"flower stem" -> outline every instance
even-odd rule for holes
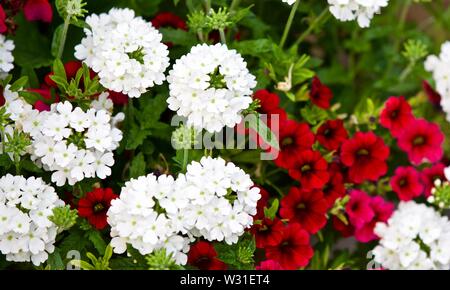
[[[279,45],[280,48],[284,48],[283,47],[286,41],[296,13],[299,5],[300,4],[300,0],[297,0],[293,6],[292,8],[287,22]]]
[[[313,30],[323,21],[328,19],[329,17],[330,16],[328,7],[324,9],[318,17],[314,19],[314,20],[311,24],[306,31],[304,31],[301,35],[295,42],[293,46],[299,45],[302,41],[303,42],[306,37],[310,35]]]
[[[230,6],[230,11],[233,11],[237,9],[240,4],[241,0],[233,0]]]
[[[69,15],[67,15],[64,21],[63,28],[63,29],[59,46],[57,57],[59,59],[61,59],[63,53],[67,35],[68,30],[70,23],[71,16]]]
[[[189,149],[183,149],[183,158],[182,171],[183,173],[186,172],[188,160],[189,153]]]
[[[224,29],[219,29],[220,37],[222,43],[225,44],[226,44],[226,38],[225,34]]]

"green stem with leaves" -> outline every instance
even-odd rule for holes
[[[71,17],[70,15],[67,15],[64,21],[63,28],[60,41],[59,46],[57,57],[59,59],[61,59],[63,53],[66,40]]]
[[[224,29],[219,29],[220,38],[222,43],[225,44],[226,44],[226,37]]]
[[[238,10],[236,9],[239,7],[241,0],[233,0],[230,6],[230,11]]]
[[[308,29],[301,34],[300,36],[295,42],[293,46],[296,46],[303,42],[306,37],[310,35],[313,30],[316,29],[321,22],[325,22],[329,17],[330,15],[328,7],[326,7],[317,18],[315,18],[313,22],[309,25]]]
[[[297,0],[294,4],[292,8],[282,36],[279,46],[281,49],[284,46],[286,41],[289,34],[289,32],[296,14],[298,7],[300,3],[300,0]]]
[[[5,136],[5,132],[3,126],[0,130],[1,145],[2,153],[5,153],[5,143],[6,141]]]
[[[189,153],[189,149],[183,149],[183,157],[182,172],[185,173],[187,168],[188,159]]]

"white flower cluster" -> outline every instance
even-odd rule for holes
[[[53,208],[63,206],[64,202],[59,199],[53,187],[46,185],[41,178],[31,177],[27,179],[22,176],[13,176],[9,174],[0,178],[0,252],[5,255],[8,261],[21,262],[27,262],[31,261],[34,265],[38,265],[46,261],[49,253],[54,251],[54,244],[57,233],[57,226],[47,218],[52,215]]]
[[[438,92],[441,96],[441,105],[447,116],[447,119],[450,123],[450,40],[441,45],[441,51],[439,56],[433,55],[428,56],[425,62],[425,69],[433,74],[433,77],[436,83],[436,88]]]
[[[338,20],[345,21],[350,21],[357,20],[360,27],[369,27],[371,20],[375,14],[379,14],[382,8],[388,6],[389,0],[328,0],[330,7],[330,11]]]
[[[210,132],[219,132],[224,126],[233,127],[242,121],[241,112],[248,108],[252,101],[252,90],[256,85],[255,77],[248,71],[246,61],[234,50],[229,50],[226,45],[221,44],[211,45],[201,44],[192,48],[189,54],[183,56],[177,60],[167,78],[170,90],[170,96],[167,101],[171,110],[176,111],[179,116],[187,117],[187,124],[198,129],[205,129]]]
[[[137,97],[146,92],[147,88],[162,84],[165,79],[164,73],[169,65],[168,48],[162,42],[162,35],[151,24],[140,17],[135,17],[134,11],[130,9],[121,9],[113,8],[109,12],[98,15],[94,14],[87,17],[86,22],[90,28],[85,30],[86,36],[79,45],[75,47],[75,58],[82,60],[98,74],[102,85],[111,90],[124,93],[131,97]]]
[[[0,79],[1,79],[5,78],[9,71],[10,71],[14,68],[13,64],[14,58],[12,54],[12,52],[14,49],[14,44],[12,40],[7,40],[5,36],[1,34],[0,35]]]
[[[180,174],[176,180],[170,176],[162,175],[157,178],[152,174],[134,179],[126,183],[118,199],[112,200],[108,215],[108,222],[111,226],[112,245],[116,253],[122,253],[126,251],[126,245],[130,244],[142,254],[147,254],[157,249],[164,248],[175,257],[176,263],[185,264],[187,259],[185,254],[189,249],[189,242],[193,241],[195,237],[203,237],[210,241],[224,241],[230,244],[237,242],[239,236],[243,234],[245,229],[251,226],[253,222],[252,215],[256,214],[256,204],[260,197],[259,188],[252,188],[253,183],[247,174],[232,163],[227,163],[220,158],[203,157],[200,162],[193,162],[188,166],[186,175]]]
[[[377,223],[375,229],[375,233],[381,238],[380,243],[373,251],[375,258],[375,262],[379,263],[385,268],[393,270],[404,269],[419,269],[423,270],[440,269],[450,269],[450,223],[447,217],[442,216],[432,208],[425,205],[412,202],[401,202],[398,209],[386,223]]]
[[[281,1],[290,5],[292,5],[297,1],[295,0],[283,0]]]
[[[78,107],[73,107],[71,103],[66,101],[52,105],[50,111],[39,112],[34,109],[29,113],[28,117],[23,123],[24,132],[29,133],[32,139],[32,147],[31,158],[46,171],[52,171],[52,180],[58,186],[63,186],[67,181],[70,186],[85,178],[96,177],[103,179],[111,174],[110,167],[114,164],[113,151],[118,147],[122,137],[122,132],[114,126],[125,117],[121,114],[112,117],[110,112],[102,109],[91,108],[85,111]],[[99,97],[99,101],[93,102],[96,107],[108,103],[105,99],[108,93],[104,93]]]

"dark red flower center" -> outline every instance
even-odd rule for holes
[[[357,156],[361,157],[365,157],[369,155],[370,154],[369,150],[362,148],[364,149],[359,149],[357,152]]]
[[[323,133],[324,136],[328,138],[331,138],[333,135],[333,130],[332,130],[329,128],[327,128]]]
[[[283,139],[282,142],[282,146],[289,146],[293,144],[294,144],[294,139],[291,137],[287,137]]]
[[[201,256],[196,259],[195,264],[199,269],[208,269],[211,263],[211,257],[209,256]]]
[[[352,211],[354,212],[358,211],[360,206],[359,203],[354,203],[351,207]]]
[[[397,109],[398,110],[393,110],[390,115],[391,119],[395,119],[397,118],[399,114],[399,110]]]
[[[403,178],[399,180],[398,184],[400,187],[404,187],[406,186],[408,182],[406,178]]]
[[[413,144],[417,146],[424,145],[426,142],[426,138],[423,136],[416,136],[413,141]]]
[[[98,213],[104,210],[105,208],[105,207],[102,203],[99,203],[95,204],[95,205],[93,209],[95,213]]]
[[[297,204],[296,208],[300,210],[302,210],[306,209],[306,204],[304,203],[301,203]]]
[[[310,164],[306,164],[301,167],[301,172],[303,173],[307,173],[311,171],[312,170],[312,166]]]

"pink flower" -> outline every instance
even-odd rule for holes
[[[346,211],[348,215],[350,221],[352,225],[356,228],[363,226],[366,223],[370,222],[373,218],[375,214],[371,206],[371,199],[369,195],[363,191],[358,190],[354,190],[350,192],[350,199],[346,206]]]
[[[5,22],[6,18],[6,15],[4,10],[2,6],[0,4],[0,34],[2,34],[6,32],[7,32],[7,27]]]
[[[355,238],[360,242],[366,243],[378,239],[374,232],[374,228],[378,222],[387,222],[394,210],[394,204],[386,201],[380,196],[375,197],[371,198],[370,205],[371,208],[374,213],[373,217],[370,221],[365,223],[361,226],[355,229]]]
[[[405,127],[403,131],[398,137],[398,144],[399,148],[406,152],[411,162],[418,165],[425,161],[433,163],[439,161],[443,155],[443,150],[442,145],[444,141],[444,136],[437,124],[429,122],[423,119],[413,120],[408,126]]]
[[[29,21],[41,21],[49,23],[53,20],[52,19],[53,13],[52,8],[48,0],[27,0],[25,4],[23,9],[25,16],[25,18]]]

